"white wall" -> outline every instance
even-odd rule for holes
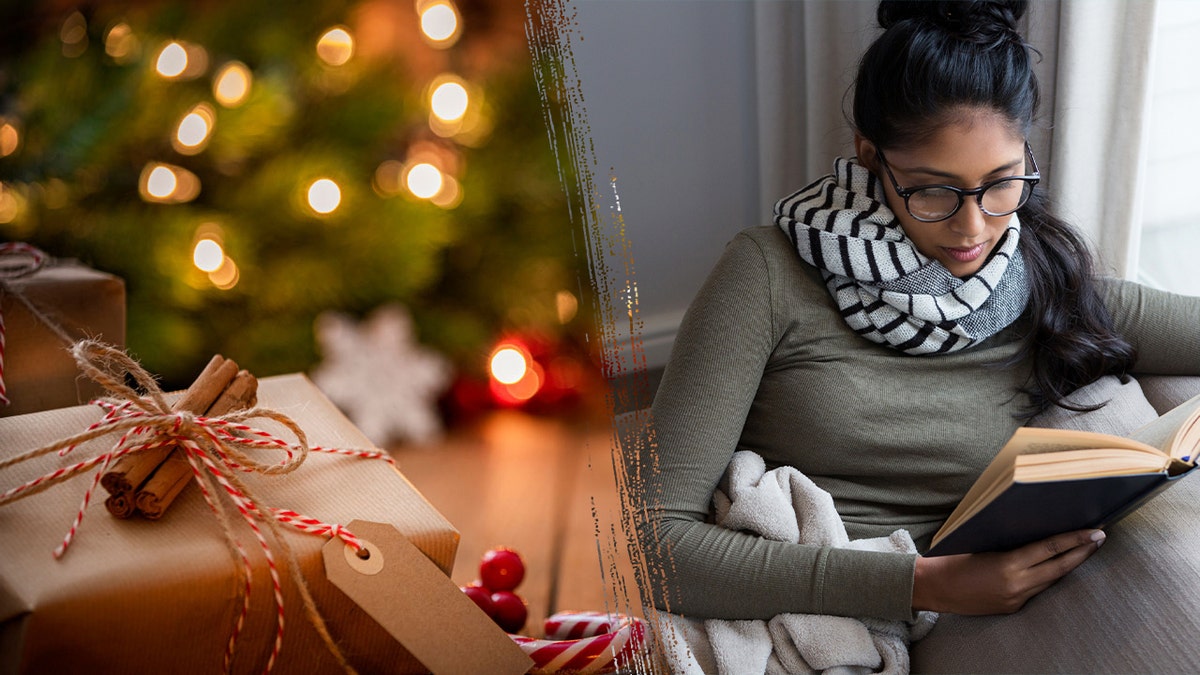
[[[646,362],[651,368],[665,364],[681,316],[726,244],[741,228],[770,222],[770,205],[759,203],[753,31],[754,3],[733,1],[655,0],[577,0],[574,5],[580,39],[571,46],[583,97],[597,164],[597,182],[613,177],[634,261]]]

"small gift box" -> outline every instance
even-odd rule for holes
[[[16,415],[82,404],[103,392],[101,388],[81,376],[66,343],[55,333],[58,328],[73,340],[91,336],[121,347],[125,339],[125,287],[122,279],[87,267],[75,261],[50,259],[43,253],[22,244],[0,244],[0,324],[5,332],[3,347],[0,351],[0,375],[10,404],[0,403],[0,417]]]
[[[232,537],[227,535],[201,491],[192,484],[160,520],[114,519],[99,506],[90,508],[66,554],[56,561],[51,555],[69,529],[96,474],[92,469],[42,491],[0,507],[0,673],[222,673],[230,636],[239,631],[231,672],[263,672],[266,663],[277,673],[343,672],[308,614],[288,567],[295,564],[334,643],[358,673],[428,671],[415,657],[344,592],[327,579],[331,551],[329,538],[284,527],[273,545],[280,573],[285,631],[274,661],[278,609],[264,552],[250,526],[227,504],[225,509]],[[421,649],[473,653],[509,672],[523,672],[528,660],[493,623],[437,621],[441,607],[430,605],[428,588],[450,585],[456,596],[487,620],[447,579],[460,536],[387,459],[311,451],[299,469],[281,476],[239,474],[240,484],[260,498],[259,508],[282,507],[330,524],[361,520],[393,526],[437,567],[405,564],[405,575],[393,586],[372,589],[375,601],[421,634]],[[309,445],[330,448],[370,448],[370,442],[301,374],[261,379],[258,403],[290,418],[303,430]],[[1,419],[4,459],[76,434],[105,416],[99,406],[81,406]],[[0,491],[22,485],[95,455],[115,442],[110,438],[88,441],[64,458],[54,452],[5,468],[0,460]],[[250,559],[249,594],[241,570],[239,546]],[[236,626],[246,596],[250,607],[243,626]]]

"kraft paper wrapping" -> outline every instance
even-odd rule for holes
[[[12,404],[0,407],[0,417],[11,416],[84,404],[103,392],[98,386],[81,376],[67,346],[10,294],[0,291],[0,305],[7,332],[4,365],[4,378]],[[57,260],[29,276],[4,281],[10,288],[21,293],[49,318],[75,338],[92,337],[118,347],[124,347],[126,318],[124,281],[118,277],[91,269],[74,261]]]
[[[104,511],[102,490],[95,495],[76,539],[61,561],[50,554],[68,530],[92,477],[88,473],[0,509],[0,672],[39,673],[220,673],[227,642],[240,607],[237,583],[239,562],[230,555],[221,527],[196,485],[190,485],[160,521],[117,520]],[[460,535],[392,465],[382,461],[312,452],[296,473],[277,477],[240,474],[263,505],[291,509],[327,522],[348,523],[355,518],[392,524],[448,575]],[[359,672],[422,672],[422,668],[399,644],[325,579],[321,548],[328,539],[282,528],[299,559],[304,576],[336,642]],[[368,449],[373,446],[302,374],[261,379],[258,401],[296,420],[313,446]],[[275,629],[271,584],[261,548],[232,505],[229,510],[239,538],[254,563],[252,607],[235,656],[234,673],[262,672],[274,640]],[[0,451],[11,456],[82,430],[101,416],[96,406],[83,406],[0,419]],[[341,672],[305,616],[300,598],[283,571],[286,616],[284,643],[274,673]],[[53,454],[0,472],[0,491],[103,451],[82,446],[65,459]],[[447,649],[460,649],[472,636],[446,635]],[[290,439],[281,429],[253,419],[251,423]],[[396,587],[395,602],[405,601],[404,587]]]

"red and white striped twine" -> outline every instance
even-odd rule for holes
[[[10,291],[5,280],[17,278],[32,274],[42,267],[49,258],[47,254],[33,246],[20,242],[2,242],[0,246],[0,298],[6,291]],[[6,406],[10,404],[4,377],[6,342],[6,330],[2,306],[0,306],[0,406]]]
[[[242,607],[231,634],[224,661],[225,673],[230,671],[236,644],[249,612],[251,571],[249,556],[232,533],[219,500],[209,486],[210,479],[240,513],[258,541],[269,568],[277,617],[275,642],[263,673],[269,673],[276,663],[284,635],[284,602],[282,585],[275,554],[259,523],[267,524],[277,538],[276,522],[308,534],[339,539],[356,551],[363,549],[360,540],[342,525],[330,523],[287,509],[263,506],[235,476],[236,471],[276,474],[294,471],[312,451],[394,462],[385,452],[308,446],[302,430],[289,418],[271,409],[257,408],[218,417],[206,417],[170,410],[152,378],[121,351],[88,340],[75,345],[75,357],[84,371],[114,392],[127,397],[124,401],[101,400],[93,402],[106,411],[104,417],[80,433],[0,462],[0,470],[55,451],[64,456],[86,441],[120,433],[120,437],[108,451],[31,480],[0,493],[0,506],[32,495],[89,470],[97,470],[71,526],[53,555],[57,558],[65,554],[80,527],[90,499],[108,465],[125,455],[173,444],[184,451],[207,504],[221,522],[231,546],[241,561],[245,581]],[[298,586],[309,617],[335,657],[350,672],[354,672],[329,637],[295,565],[288,566]],[[154,387],[147,396],[139,396],[120,385],[108,386],[103,368],[115,363],[128,370],[145,387]],[[297,442],[289,443],[270,433],[243,423],[256,417],[274,420],[296,435]],[[283,453],[278,462],[262,463],[250,455],[266,450]]]

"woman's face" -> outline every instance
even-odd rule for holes
[[[903,148],[885,149],[885,157],[897,184],[903,189],[932,184],[940,184],[970,189],[1003,177],[1026,174],[1025,141],[1003,116],[989,110],[977,110],[956,116],[955,121],[942,127],[920,144]],[[865,166],[873,171],[883,184],[888,206],[896,215],[906,234],[922,254],[939,262],[957,277],[966,277],[978,271],[998,244],[1012,216],[988,216],[982,212],[974,196],[965,197],[962,205],[952,217],[938,222],[922,222],[912,217],[888,176],[873,145],[860,137],[856,139],[858,156]]]

